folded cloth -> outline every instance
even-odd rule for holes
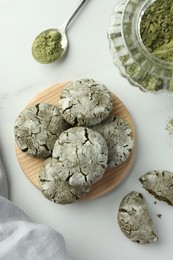
[[[49,227],[45,225],[41,224],[33,223],[29,217],[20,209],[7,199],[8,193],[6,176],[4,168],[0,158],[0,260],[54,260],[69,260],[66,250],[65,242],[63,236]]]

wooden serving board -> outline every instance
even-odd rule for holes
[[[114,95],[112,93],[113,103],[113,108],[112,112],[127,121],[132,130],[132,135],[134,139],[134,147],[129,158],[126,162],[119,166],[111,168],[107,168],[102,179],[93,185],[90,191],[82,200],[87,200],[96,198],[109,192],[115,188],[118,184],[122,182],[129,172],[135,157],[136,143],[136,133],[134,124],[129,112],[122,102]],[[39,172],[44,161],[40,159],[29,157],[26,153],[22,152],[16,145],[16,152],[19,163],[24,173],[33,185],[39,189]],[[58,105],[60,94],[65,87],[67,87],[70,82],[62,82],[47,88],[35,96],[27,105],[27,106],[35,104],[39,102],[43,102],[55,105]]]

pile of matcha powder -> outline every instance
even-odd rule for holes
[[[32,48],[32,53],[34,57],[38,62],[43,63],[49,63],[54,61],[60,58],[63,51],[62,45],[61,42],[62,38],[61,33],[54,29],[50,29],[43,32],[39,35],[36,38],[33,43]]]
[[[164,61],[173,62],[173,0],[157,0],[149,6],[142,17],[140,27],[140,32],[142,40],[145,46],[149,51],[151,53],[158,58],[164,60]]]

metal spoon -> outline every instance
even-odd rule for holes
[[[36,60],[41,63],[47,64],[55,61],[61,58],[65,53],[68,47],[68,42],[67,33],[66,35],[67,28],[71,21],[83,5],[87,0],[81,0],[77,5],[72,13],[67,19],[61,27],[57,29],[49,29],[42,32],[37,36],[33,42],[32,47],[32,54],[35,59]]]

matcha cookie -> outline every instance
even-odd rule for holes
[[[112,101],[111,94],[107,88],[102,84],[92,79],[83,79],[77,80],[72,82],[67,88],[63,90],[60,96],[60,100],[59,102],[61,115],[63,116],[66,121],[73,125],[85,126],[89,126],[94,125],[99,123],[107,117],[111,111],[112,107]]]
[[[44,158],[48,157],[52,154],[52,150],[55,142],[61,133],[69,127],[69,124],[64,120],[60,114],[59,107],[44,103],[38,103],[38,104],[25,108],[19,115],[15,122],[14,131],[16,143],[17,145],[22,151],[27,153],[27,155],[39,158]]]
[[[91,128],[96,131],[97,131],[103,136],[106,141],[108,148],[108,166],[110,167],[117,166],[125,162],[129,157],[131,153],[134,143],[133,137],[132,136],[132,132],[127,122],[123,119],[111,114],[110,116],[99,124],[92,127]]]
[[[168,171],[149,171],[149,172],[145,174],[139,179],[143,186],[147,191],[153,195],[158,199],[166,202],[170,205],[173,206],[173,173],[172,173]]]
[[[148,213],[144,199],[142,194],[134,191],[132,191],[124,197],[120,205],[118,213],[118,222],[121,230],[127,238],[128,237],[131,241],[136,242],[142,244],[147,243],[156,242],[158,239],[152,228],[152,220]]]
[[[58,176],[63,180],[67,182],[72,185],[77,186],[90,185],[98,181],[103,175],[107,166],[108,150],[106,142],[102,136],[97,132],[87,128],[83,127],[75,127],[67,130],[62,133],[56,142],[53,151],[53,157],[58,160],[59,164]]]
[[[57,173],[59,170],[59,165],[58,161],[54,158],[50,158],[46,159],[40,171],[39,177],[40,181],[40,188],[44,196],[51,201],[52,201],[58,204],[67,204],[72,203],[77,201],[84,196],[85,196],[85,194],[89,192],[90,188],[89,186],[81,187],[75,187],[70,185],[66,182],[65,182],[58,177]]]

